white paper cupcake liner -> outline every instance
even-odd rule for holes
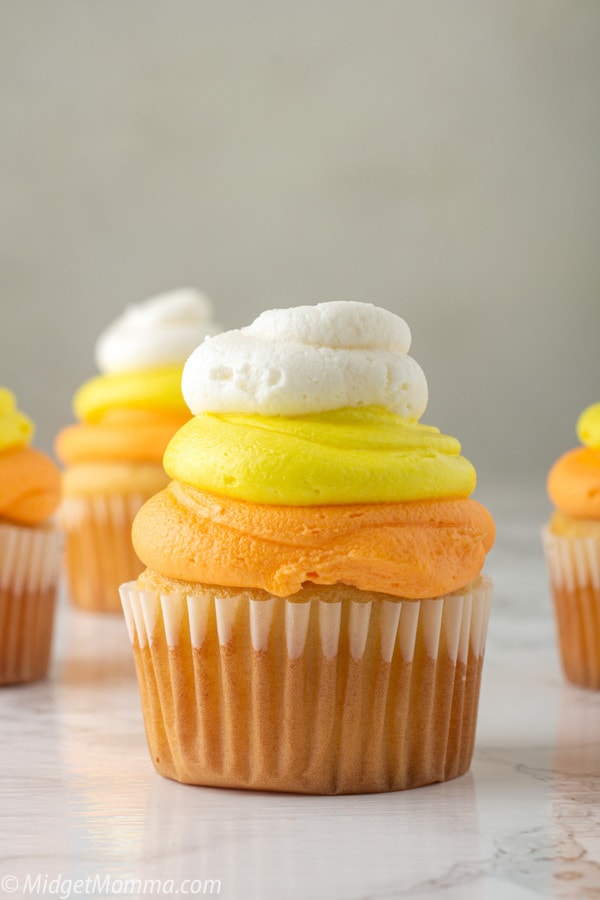
[[[191,594],[138,590],[134,582],[121,586],[121,599],[135,658],[151,757],[160,774],[189,783],[312,793],[347,793],[397,790],[455,777],[467,770],[472,756],[481,672],[492,591],[491,581],[482,576],[465,589],[443,598],[419,601],[335,599],[340,591],[315,595],[308,601],[254,595],[249,591],[221,597],[217,589]]]
[[[594,689],[600,689],[600,540],[595,537],[576,537],[555,535],[546,526],[542,534],[553,599],[561,661],[566,678],[575,684]]]
[[[56,590],[62,561],[63,535],[56,529],[0,525],[0,684],[23,682],[44,677],[48,668],[53,630]]]
[[[63,498],[60,513],[60,519],[66,534],[66,562],[69,591],[73,603],[82,608],[94,611],[120,612],[121,608],[118,591],[119,585],[123,582],[137,577],[144,567],[136,555],[131,542],[131,529],[134,517],[148,497],[141,494],[69,495]]]

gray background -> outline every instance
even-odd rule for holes
[[[22,408],[37,421],[37,445],[50,451],[55,431],[72,420],[71,395],[95,371],[92,354],[96,335],[128,304],[182,284],[199,286],[212,296],[224,327],[245,325],[264,308],[339,299],[368,299],[406,317],[413,334],[412,352],[429,378],[430,404],[422,420],[455,435],[479,471],[479,485],[526,481],[543,492],[546,470],[555,456],[575,443],[575,418],[585,405],[600,400],[600,3],[595,0],[397,0],[393,2],[193,2],[0,0],[0,381],[16,391]]]

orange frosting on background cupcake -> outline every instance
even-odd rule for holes
[[[50,517],[58,507],[61,487],[59,470],[53,461],[44,453],[30,446],[34,431],[34,426],[30,419],[18,409],[15,396],[10,390],[0,387],[0,518],[13,524],[26,525],[37,525]]]
[[[99,336],[95,348],[95,357],[100,373],[80,386],[72,400],[76,423],[61,430],[55,440],[55,454],[66,467],[89,463],[155,463],[162,468],[162,458],[170,438],[191,416],[181,394],[181,375],[186,357],[205,335],[218,330],[212,319],[212,304],[200,292],[186,288],[153,297],[143,303],[130,306]]]
[[[576,431],[582,445],[563,454],[550,469],[547,480],[547,492],[555,508],[543,530],[543,541],[555,614],[557,639],[563,671],[568,681],[587,688],[600,689],[600,414],[600,402],[585,408],[578,419]]]
[[[42,522],[51,516],[57,508],[60,498],[60,472],[51,459],[39,450],[29,447],[11,447],[0,452],[0,517],[16,524],[34,525]]]
[[[52,516],[58,508],[61,492],[61,477],[57,466],[48,455],[30,446],[35,431],[33,423],[17,406],[16,397],[9,389],[0,387],[0,685],[23,683],[38,680],[47,674],[51,653],[56,597],[63,552],[63,536]]]
[[[590,447],[580,447],[569,451],[557,460],[550,471],[547,484],[548,494],[553,503],[560,511],[576,518],[600,519],[600,451]]]
[[[555,506],[562,513],[577,519],[600,520],[600,404],[593,404],[585,409],[579,417],[577,424],[577,434],[583,446],[570,450],[561,456],[553,465],[548,475],[547,484],[548,495]]]
[[[189,412],[176,410],[152,411],[128,409],[118,409],[105,413],[101,422],[93,424],[81,423],[68,426],[59,433],[55,442],[55,453],[67,465],[93,461],[155,462],[160,464],[167,445],[174,432],[189,419]]]

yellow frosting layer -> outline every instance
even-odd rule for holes
[[[188,411],[181,393],[182,364],[151,369],[106,374],[92,378],[80,387],[74,398],[74,413],[80,421],[91,423],[98,422],[108,410],[115,408],[145,410],[171,409]]]
[[[435,498],[468,497],[474,489],[476,480],[475,468],[460,454],[460,444],[455,438],[441,434],[438,429],[405,419],[379,407],[343,409],[298,417],[267,417],[255,415],[203,414],[196,416],[180,429],[168,445],[163,461],[165,469],[171,477],[201,490],[255,503],[301,506],[306,505],[394,502]]]
[[[600,403],[596,403],[586,408],[581,414],[577,422],[577,435],[582,444],[593,449],[600,449]]]
[[[0,388],[0,450],[12,447],[21,447],[28,446],[32,439],[34,430],[33,424],[29,418],[17,409],[15,396],[11,391],[5,388]]]

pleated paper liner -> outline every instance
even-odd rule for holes
[[[120,612],[119,586],[125,581],[137,578],[144,568],[133,548],[131,540],[131,529],[134,517],[149,495],[137,494],[68,495],[63,499],[60,516],[66,535],[66,567],[70,597],[75,606],[92,611]]]
[[[46,676],[50,660],[55,612],[56,592],[62,559],[63,535],[54,527],[24,527],[9,525],[0,525],[0,685],[38,680]]]
[[[185,783],[319,794],[393,791],[453,778],[468,770],[473,752],[481,673],[493,585],[484,575],[461,591],[443,598],[419,601],[399,601],[341,586],[309,589],[291,599],[224,591],[208,588],[191,594],[139,591],[134,583],[124,584],[120,592],[135,659],[150,753],[158,773]]]
[[[543,531],[543,541],[553,599],[558,643],[563,670],[568,681],[584,687],[600,690],[600,540],[596,537],[576,537],[555,535],[547,527]]]

